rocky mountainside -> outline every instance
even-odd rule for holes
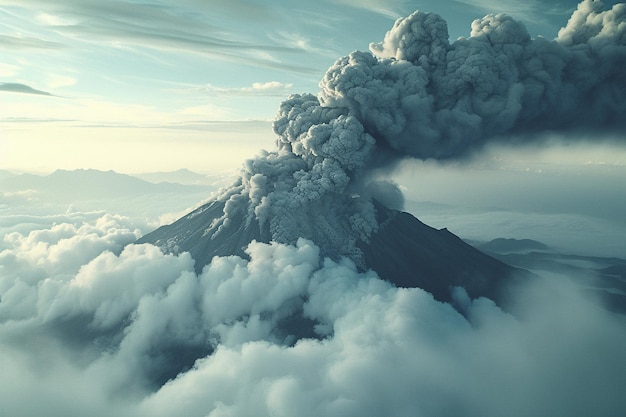
[[[463,286],[472,298],[483,296],[496,300],[502,299],[503,284],[522,271],[514,268],[476,249],[446,229],[435,229],[423,223],[410,214],[387,208],[376,203],[378,221],[381,226],[368,242],[361,241],[358,245],[364,256],[366,267],[375,271],[383,278],[401,287],[419,287],[431,293],[437,300],[451,301],[450,288],[457,286]],[[197,209],[169,225],[163,226],[139,239],[137,243],[151,243],[170,253],[189,252],[196,261],[195,267],[198,273],[215,256],[236,255],[246,257],[244,250],[250,241],[270,242],[270,233],[263,230],[259,223],[245,218],[242,214],[237,218],[230,218],[231,225],[229,232],[213,236],[207,232],[214,221],[222,215],[225,202],[213,201]]]

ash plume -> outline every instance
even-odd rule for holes
[[[626,112],[626,6],[621,3],[605,11],[600,1],[583,1],[555,40],[532,39],[523,24],[504,14],[489,15],[472,23],[470,36],[450,43],[446,21],[436,14],[418,12],[397,21],[381,43],[370,44],[370,52],[354,52],[336,61],[323,78],[318,94],[293,95],[281,104],[274,123],[277,148],[246,162],[240,180],[217,199],[225,203],[224,215],[207,230],[205,235],[215,237],[230,227],[229,218],[244,217],[247,223],[258,223],[262,234],[279,243],[294,244],[300,236],[319,244],[324,255],[347,255],[360,265],[362,256],[356,242],[365,241],[379,228],[369,190],[382,189],[368,185],[376,179],[376,170],[393,165],[404,158],[437,159],[464,158],[491,143],[506,143],[520,137],[539,140],[534,133],[548,130],[566,132],[582,129],[623,129]],[[387,183],[383,197],[401,193]]]
[[[405,158],[461,158],[493,142],[509,140],[507,134],[532,133],[539,130],[612,129],[623,127],[626,101],[626,4],[603,12],[600,1],[584,1],[556,40],[531,39],[521,23],[501,14],[474,21],[470,38],[449,42],[445,21],[436,15],[418,12],[397,22],[381,43],[338,60],[324,77],[319,94],[294,95],[281,104],[274,126],[278,147],[246,162],[239,179],[213,200],[172,224],[161,245],[137,242],[141,232],[130,218],[73,211],[10,231],[0,242],[0,405],[7,416],[127,416],[131,417],[318,416],[611,416],[624,415],[626,318],[607,309],[602,296],[609,294],[626,306],[626,261],[615,258],[577,258],[518,286],[507,312],[479,285],[503,279],[509,267],[470,246],[445,229],[436,230],[397,210],[403,206],[402,192],[393,183],[381,181],[375,173]],[[226,251],[212,254],[202,268],[192,250],[175,250],[183,238],[203,255],[212,241]],[[311,326],[309,335],[293,332],[294,319]],[[403,271],[420,285],[402,285]],[[32,217],[18,215],[11,222],[33,223]],[[551,265],[563,255],[557,253],[539,263]],[[376,261],[369,271],[362,267],[365,259]],[[569,277],[571,271],[584,271],[585,277]],[[492,272],[493,278],[469,268]],[[395,217],[387,223],[381,211]],[[441,302],[451,292],[451,302]]]

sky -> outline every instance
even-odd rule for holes
[[[598,16],[590,0],[581,7],[591,24],[576,20],[553,42],[559,31],[576,7],[575,2],[322,0],[317,2],[232,0],[200,1],[0,0],[0,171],[0,201],[0,402],[4,414],[18,417],[83,415],[145,417],[183,415],[194,417],[265,416],[606,416],[624,415],[626,321],[623,310],[626,257],[626,153],[623,133],[625,108],[623,75],[626,5]],[[514,280],[507,301],[471,298],[462,287],[450,288],[451,303],[442,303],[421,288],[399,288],[359,265],[359,248],[381,227],[372,198],[416,214],[423,222],[479,244],[494,238],[536,239],[499,252],[512,265],[529,269],[537,279]],[[245,256],[216,257],[200,272],[189,253],[170,253],[136,239],[208,202],[225,203],[222,217],[213,217],[197,243],[207,240],[249,242],[243,234],[258,224],[270,231],[272,243],[250,242]],[[149,184],[122,173],[153,172],[141,178],[198,178],[191,173],[153,174],[182,168],[210,174],[199,184]],[[415,9],[438,12],[447,22],[451,40],[474,35],[445,50],[440,18],[412,13]],[[533,42],[520,24],[503,16],[475,20],[490,12],[508,12],[524,24]],[[200,210],[185,222],[203,221],[213,210]],[[310,337],[298,339],[293,331],[306,326]],[[616,312],[610,300],[621,300],[622,313]],[[411,15],[394,27],[394,18]],[[440,72],[442,61],[452,72]]]
[[[293,93],[316,92],[325,71],[335,60],[355,50],[367,51],[370,42],[380,42],[397,17],[405,16],[417,9],[439,13],[447,20],[451,40],[469,35],[471,22],[487,13],[508,13],[524,23],[532,37],[554,38],[576,7],[576,2],[457,0],[446,1],[326,0],[316,2],[235,0],[231,1],[123,1],[61,0],[56,2],[1,0],[0,11],[0,169],[47,173],[57,169],[94,168],[129,173],[172,170],[186,168],[204,172],[238,169],[243,159],[255,156],[260,148],[273,149],[275,137],[270,126],[282,101]],[[625,154],[610,151],[596,157],[592,162],[623,163]],[[557,160],[567,160],[569,154],[563,151]]]

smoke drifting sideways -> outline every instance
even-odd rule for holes
[[[447,160],[468,157],[490,144],[539,141],[545,131],[565,133],[584,130],[619,132],[626,124],[626,4],[618,4],[605,12],[600,1],[583,1],[555,40],[531,39],[523,24],[503,14],[489,15],[472,23],[471,36],[450,43],[446,22],[438,15],[418,12],[397,21],[381,43],[370,44],[370,52],[355,52],[338,60],[327,72],[320,84],[321,89],[317,96],[310,94],[294,95],[281,104],[273,127],[277,137],[277,150],[264,153],[246,163],[239,181],[218,198],[228,202],[222,218],[206,231],[208,236],[217,236],[237,213],[259,223],[272,240],[293,245],[300,236],[312,240],[321,248],[323,255],[346,255],[361,265],[361,254],[355,243],[369,238],[379,227],[371,201],[374,197],[386,205],[402,207],[401,193],[394,184],[377,181],[377,173],[407,158]]]
[[[405,157],[434,158],[461,157],[505,133],[559,128],[616,126],[623,114],[624,76],[618,69],[624,55],[624,5],[602,13],[598,2],[586,1],[580,7],[556,41],[530,40],[519,24],[503,16],[490,16],[474,24],[473,36],[450,45],[444,37],[445,22],[433,15],[417,13],[397,23],[381,45],[371,46],[376,55],[355,52],[329,69],[320,94],[294,96],[282,104],[274,127],[278,137],[278,149],[246,162],[241,178],[218,197],[226,202],[224,214],[206,233],[214,237],[229,231],[231,215],[241,213],[268,228],[274,243],[250,243],[244,257],[217,257],[199,274],[189,254],[165,254],[153,246],[132,244],[139,234],[128,220],[110,215],[81,225],[63,223],[27,233],[12,232],[0,244],[0,403],[6,416],[122,415],[127,416],[360,416],[364,415],[493,416],[509,415],[608,416],[623,414],[626,324],[623,316],[610,313],[567,283],[566,277],[550,276],[519,289],[512,316],[487,299],[470,299],[461,287],[454,290],[456,309],[418,288],[396,288],[372,272],[360,272],[355,242],[366,239],[378,226],[370,196],[397,207],[402,198],[391,185],[375,182],[375,172]],[[316,338],[295,340],[284,321],[298,311],[315,324]],[[470,62],[467,85],[460,82],[453,62]],[[496,115],[502,103],[510,104],[504,118]],[[520,68],[535,67],[534,78]],[[483,78],[475,67],[495,74]],[[529,102],[540,97],[541,111]],[[538,50],[535,61],[525,54]],[[568,96],[577,102],[561,102]]]

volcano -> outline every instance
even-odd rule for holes
[[[355,51],[337,60],[322,77],[318,94],[293,94],[281,103],[273,123],[277,147],[245,162],[239,179],[217,198],[170,225],[148,234],[138,242],[152,243],[171,253],[188,251],[195,259],[198,272],[215,256],[246,255],[245,248],[253,241],[294,245],[301,237],[317,244],[323,257],[352,259],[360,270],[372,270],[397,286],[423,288],[440,301],[451,301],[450,289],[461,285],[471,297],[485,296],[501,303],[505,284],[515,276],[515,269],[473,248],[445,229],[435,230],[408,214],[389,207],[401,207],[390,202],[402,191],[384,176],[408,158],[440,161],[466,159],[490,145],[511,145],[522,139],[535,143],[551,137],[536,133],[546,131],[566,133],[579,129],[609,129],[624,132],[626,90],[623,6],[598,14],[600,3],[583,2],[556,40],[532,39],[524,24],[503,14],[489,15],[473,22],[470,36],[450,43],[447,22],[438,15],[419,11],[397,20],[382,42],[370,44],[369,52]]]
[[[417,287],[428,291],[439,301],[451,302],[451,287],[463,287],[471,298],[486,297],[498,301],[503,300],[506,283],[522,275],[524,271],[510,266],[480,251],[446,229],[435,229],[423,223],[409,213],[391,209],[375,201],[376,216],[380,226],[368,241],[362,240],[356,243],[363,255],[364,264],[360,265],[361,270],[373,269],[382,278],[400,287]],[[210,202],[198,208],[171,224],[163,226],[139,239],[136,243],[149,243],[157,246],[167,253],[189,252],[195,260],[195,268],[198,273],[216,256],[235,256],[246,257],[245,249],[251,241],[268,243],[272,240],[270,232],[257,221],[246,218],[242,215],[231,217],[228,233],[212,234],[212,227],[222,215],[225,203],[219,200]]]

